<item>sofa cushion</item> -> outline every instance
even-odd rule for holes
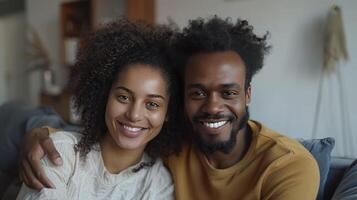
[[[0,170],[7,171],[15,169],[16,170],[17,161],[18,157],[18,151],[23,135],[28,131],[34,128],[39,127],[46,125],[56,128],[60,128],[69,131],[78,130],[78,127],[69,125],[63,121],[59,115],[50,107],[40,106],[42,107],[31,107],[27,106],[20,102],[10,102],[4,104],[0,106],[0,156],[1,160],[0,165]]]
[[[20,146],[21,139],[26,132],[25,129],[26,124],[26,120],[32,115],[32,109],[20,103],[14,102],[10,102],[0,106],[0,159],[1,157],[0,168],[1,170],[6,171],[16,168],[17,160],[18,150],[19,144]]]
[[[332,197],[337,187],[341,181],[345,172],[351,165],[354,161],[354,159],[345,157],[335,157],[331,156],[331,162],[329,171],[325,186],[324,193],[324,199],[332,199]]]
[[[333,196],[332,200],[353,200],[357,199],[357,160],[355,160],[348,169],[345,173]]]
[[[335,144],[335,140],[333,138],[329,137],[328,138],[320,139],[300,140],[300,143],[303,144],[305,148],[309,150],[316,160],[318,164],[320,172],[320,185],[318,193],[317,200],[323,200],[324,194],[325,185],[328,173],[329,173],[329,169],[331,160],[331,152]]]

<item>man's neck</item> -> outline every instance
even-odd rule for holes
[[[228,168],[234,165],[243,159],[247,152],[251,143],[252,135],[249,126],[247,125],[246,127],[240,130],[236,137],[236,145],[235,145],[230,153],[226,154],[222,152],[218,151],[206,156],[207,159],[210,164],[214,167],[218,169],[223,169]]]

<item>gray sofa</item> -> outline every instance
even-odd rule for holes
[[[70,131],[75,131],[79,129],[79,127],[68,124],[62,120],[59,116],[52,108],[43,106],[34,108],[28,106],[24,103],[20,102],[11,102],[0,105],[0,199],[10,200],[15,199],[21,184],[17,176],[17,161],[19,153],[18,150],[21,144],[21,140],[24,134],[35,127],[40,127],[46,125]]]
[[[25,107],[20,104],[10,103],[0,106],[0,165],[0,199],[6,200],[15,199],[21,184],[17,176],[17,166],[18,150],[23,134],[35,127],[46,125],[71,131],[79,129],[78,127],[67,124],[50,108],[46,107],[32,108]],[[332,198],[340,184],[345,179],[349,179],[347,183],[342,185],[349,187],[346,189],[338,189],[339,193],[348,194],[350,198],[345,199],[357,199],[357,164],[354,159],[331,157],[331,152],[334,146],[334,142],[333,138],[324,138],[326,139],[304,140],[299,141],[310,151],[317,161],[320,169],[321,179],[318,200],[328,200]],[[344,178],[351,165],[353,162],[355,168],[352,175],[347,174],[350,177]],[[334,199],[344,199],[340,197]],[[353,181],[352,186],[350,180]]]
[[[332,198],[336,189],[341,181],[346,171],[350,166],[353,163],[354,159],[350,158],[336,157],[332,157],[327,178],[324,189],[324,199],[328,200]],[[356,178],[356,182],[357,184],[357,180]]]

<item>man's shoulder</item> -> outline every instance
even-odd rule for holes
[[[176,167],[179,165],[183,165],[187,164],[187,161],[192,159],[195,158],[197,159],[197,151],[195,150],[194,149],[192,142],[188,141],[184,141],[186,142],[182,144],[182,147],[179,153],[173,154],[164,159],[164,163],[170,168]]]
[[[279,198],[288,199],[298,196],[301,199],[306,199],[307,196],[311,197],[316,195],[319,182],[319,171],[318,166],[315,160],[308,150],[303,147],[297,140],[290,138],[271,129],[255,121],[250,121],[249,124],[252,130],[255,140],[255,144],[253,144],[254,150],[252,154],[251,159],[255,161],[255,163],[259,163],[258,168],[263,171],[265,175],[263,177],[267,181],[262,190],[265,196],[269,196],[273,199]],[[294,184],[294,188],[290,186]]]
[[[254,121],[250,121],[249,124],[253,131],[253,134],[255,138],[255,151],[261,154],[264,154],[265,157],[269,157],[273,160],[285,160],[289,162],[315,162],[313,157],[306,148],[303,147],[297,140],[290,138],[271,129],[258,122]]]

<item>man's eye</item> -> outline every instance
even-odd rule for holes
[[[149,102],[146,104],[148,109],[151,110],[157,110],[160,106],[160,105],[154,102]]]
[[[128,103],[130,99],[129,98],[129,97],[124,95],[120,95],[118,96],[117,97],[118,101],[122,103]]]
[[[203,91],[194,91],[190,93],[190,96],[194,99],[199,99],[203,98],[207,96]]]
[[[232,98],[238,95],[238,92],[234,91],[227,91],[223,92],[223,97],[228,98]]]

